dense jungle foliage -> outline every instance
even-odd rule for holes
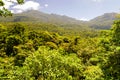
[[[76,27],[72,28],[66,26],[71,26],[69,25],[63,25],[67,27],[58,26],[60,25],[47,24],[19,23],[1,23],[0,26],[0,80],[120,80],[120,61],[119,63],[120,57],[120,20],[116,20],[113,25],[111,29],[112,30],[106,30],[98,31],[90,29],[83,29],[81,30]]]

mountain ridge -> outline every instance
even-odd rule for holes
[[[104,29],[109,29],[113,23],[115,19],[116,20],[117,19],[116,16],[118,13],[113,12],[111,13],[105,13],[102,15],[98,16],[94,18],[89,21],[89,25],[93,28]]]
[[[114,17],[118,14],[116,13],[106,13],[100,16],[98,16],[94,18],[89,21],[84,21],[78,20],[74,18],[69,17],[64,15],[53,14],[49,14],[42,12],[34,10],[30,10],[32,11],[27,11],[22,13],[16,14],[15,14],[11,17],[5,17],[7,18],[0,17],[0,22],[39,22],[46,23],[61,24],[73,24],[82,25],[86,25],[92,28],[99,29],[109,29],[111,26],[113,22],[116,18]]]

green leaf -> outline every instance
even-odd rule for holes
[[[17,0],[18,4],[23,4],[24,2],[24,0]]]
[[[4,2],[1,0],[0,1],[0,6],[4,6]]]
[[[12,16],[11,10],[10,12],[8,9],[7,9],[3,7],[2,11],[1,9],[0,12],[0,16],[4,16],[4,17],[8,16]]]

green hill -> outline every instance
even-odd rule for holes
[[[89,23],[90,27],[98,29],[109,29],[113,23],[113,22],[116,18],[117,13],[106,13],[93,19],[89,21]]]
[[[7,21],[12,22],[30,22],[28,21],[37,22],[42,22],[47,23],[45,22],[50,23],[54,23],[61,24],[59,23],[65,24],[69,24],[67,23],[72,24],[79,24],[80,21],[73,18],[68,17],[63,15],[51,14],[47,14],[39,11],[31,10],[32,11],[27,11],[22,13],[16,14],[15,14],[11,17],[5,17],[7,18],[1,17],[0,16],[0,21],[3,22],[9,22]]]
[[[80,25],[89,26],[90,28],[101,29],[110,29],[111,25],[115,19],[115,15],[116,17],[117,13],[106,13],[103,15],[97,17],[89,21],[83,21],[77,20],[73,18],[63,15],[51,14],[44,13],[39,11],[31,10],[32,11],[27,11],[22,13],[16,14],[14,14],[14,15],[10,17],[7,17],[3,18],[5,17],[0,17],[0,22],[26,22],[41,23],[49,23],[54,24],[65,25],[69,25],[67,24],[71,25]],[[71,26],[73,27],[75,26]]]

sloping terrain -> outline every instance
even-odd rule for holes
[[[116,18],[117,13],[106,13],[93,19],[89,21],[89,25],[93,28],[100,29],[109,29],[113,23],[113,22]]]
[[[44,13],[39,11],[31,10],[32,11],[27,11],[22,13],[16,14],[12,15],[14,16],[3,18],[5,17],[0,17],[0,22],[31,22],[35,23],[33,22],[45,23],[49,23],[63,25],[69,25],[67,24],[71,25],[75,25],[73,24],[78,25],[83,25],[91,27],[89,28],[102,29],[110,29],[111,26],[113,22],[114,21],[117,14],[118,13],[106,13],[93,19],[89,21],[83,21],[77,20],[73,18],[63,15],[51,14]]]

